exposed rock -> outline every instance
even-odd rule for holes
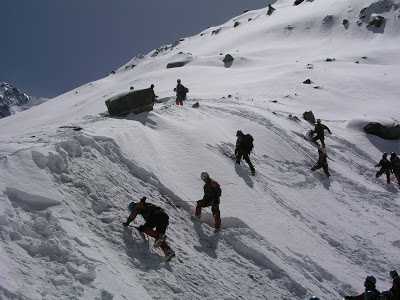
[[[303,2],[305,1],[303,0],[295,0],[294,4],[292,5],[296,6],[302,3]]]
[[[350,24],[348,20],[346,19],[345,18],[342,22],[342,24],[346,30],[348,29]]]
[[[322,21],[322,25],[326,28],[330,28],[335,24],[336,20],[335,16],[331,15],[327,15]]]
[[[223,60],[224,64],[225,67],[228,68],[232,66],[234,59],[232,55],[228,54],[226,54]]]
[[[372,122],[367,124],[364,128],[364,130],[366,133],[378,136],[384,139],[393,140],[400,139],[400,125],[385,126],[377,122]]]
[[[214,30],[211,32],[211,35],[216,35],[220,32],[222,28],[218,28]]]
[[[166,68],[168,69],[169,68],[175,68],[182,67],[189,63],[191,61],[179,61],[175,62],[172,62],[167,64]]]
[[[314,83],[310,80],[312,79],[305,79],[307,80],[303,81],[303,84],[311,84]]]
[[[234,26],[235,28],[239,26],[241,23],[239,21],[235,21]]]
[[[153,86],[147,89],[131,91],[127,93],[120,94],[109,99],[105,101],[107,107],[110,115],[114,116],[118,116],[125,115],[131,113],[139,113],[152,110],[156,97],[153,88]]]
[[[270,16],[273,14],[276,9],[274,7],[273,8],[271,4],[268,5],[267,15]]]
[[[325,61],[328,62],[333,62],[337,60],[334,58],[326,58]]]
[[[316,121],[315,117],[312,111],[307,111],[303,113],[303,118],[310,123],[314,125]]]
[[[386,24],[386,20],[383,16],[375,15],[371,17],[369,22],[367,26],[367,29],[374,32],[375,33],[383,33]]]
[[[193,104],[192,107],[193,108],[199,108],[199,102],[197,102]]]
[[[307,63],[306,68],[311,70],[312,68],[313,70],[314,66],[313,64],[308,64]]]

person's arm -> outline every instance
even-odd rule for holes
[[[330,133],[328,134],[332,134],[331,130],[325,125],[322,126],[324,126],[324,130],[325,129]]]
[[[382,165],[382,161],[383,160],[379,161],[379,163],[374,166],[377,167],[383,166]]]
[[[125,222],[122,224],[126,227],[129,226],[130,223],[135,220],[136,217],[138,213],[137,209],[134,209],[130,215],[128,217],[126,221],[127,222]]]

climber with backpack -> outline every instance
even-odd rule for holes
[[[169,246],[166,241],[166,237],[165,233],[169,224],[169,217],[162,208],[150,203],[146,203],[147,197],[142,197],[139,202],[132,202],[128,205],[128,209],[130,213],[127,219],[123,224],[124,227],[127,227],[133,221],[134,221],[137,215],[141,215],[145,221],[143,225],[136,227],[139,231],[155,239],[154,246],[156,248],[160,247],[164,253],[167,260],[168,260],[175,256],[174,252]]]
[[[376,280],[374,276],[367,276],[364,283],[365,291],[365,292],[357,296],[345,296],[344,299],[347,300],[379,300],[380,298],[380,293],[376,288]]]
[[[195,216],[199,219],[201,218],[201,212],[203,207],[207,207],[211,206],[212,213],[214,217],[214,227],[216,232],[220,230],[221,226],[221,221],[219,205],[220,203],[220,199],[222,192],[220,186],[216,181],[211,178],[207,172],[202,172],[200,177],[205,183],[203,188],[204,192],[204,196],[201,200],[197,201],[197,204],[195,212]]]
[[[240,130],[238,130],[236,134],[237,139],[236,144],[235,152],[236,164],[240,164],[242,158],[246,161],[250,168],[252,176],[253,175],[255,175],[255,170],[254,166],[250,160],[249,156],[254,146],[253,143],[254,139],[253,138],[250,134],[245,134]]]

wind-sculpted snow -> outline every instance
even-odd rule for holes
[[[399,265],[399,190],[396,184],[387,185],[382,178],[375,179],[375,166],[383,152],[400,151],[399,141],[387,141],[365,134],[362,129],[366,122],[399,123],[399,7],[392,1],[361,0],[353,1],[341,0],[305,1],[295,6],[292,0],[274,2],[274,12],[268,16],[268,8],[246,12],[222,24],[135,58],[110,76],[85,85],[34,108],[0,120],[0,299],[306,299],[313,294],[325,299],[339,299],[344,295],[361,291],[365,276],[371,274],[377,277],[380,291],[389,288],[388,271]],[[178,256],[166,264],[160,252],[152,247],[153,241],[130,227],[125,229],[121,223],[127,219],[127,203],[147,195],[148,201],[160,206],[169,214],[168,240]],[[113,118],[107,115],[104,101],[114,95],[153,84],[159,97],[152,112]],[[192,218],[194,208],[203,191],[199,173],[206,171],[221,184],[222,231],[215,235],[210,209],[204,209],[201,222]],[[326,136],[330,180],[321,171],[310,172],[317,159],[317,148],[304,136],[313,127],[300,116],[311,109],[334,133]],[[246,163],[234,164],[235,133],[238,129],[253,135],[255,147],[251,155],[257,174],[252,176]],[[189,88],[189,98],[181,108],[175,105],[173,89],[178,78]],[[377,13],[386,19],[380,35],[366,28]],[[178,68],[166,69],[167,63],[190,58],[190,63]],[[223,59],[229,53],[235,60],[229,68],[224,67]],[[368,21],[359,21],[361,10]],[[308,78],[312,84],[302,84]]]

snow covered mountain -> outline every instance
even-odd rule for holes
[[[8,83],[4,82],[0,82],[0,118],[6,117],[11,115],[18,111],[26,110],[35,105],[41,104],[48,99],[42,98],[38,98],[30,96],[22,92],[17,88]]]
[[[398,0],[332,0],[292,1],[281,0],[272,5],[276,10],[268,14],[268,8],[247,12],[220,25],[138,57],[103,79],[89,83],[40,105],[0,120],[0,299],[306,299],[313,294],[325,299],[333,299],[362,290],[365,276],[372,273],[378,280],[378,289],[384,290],[390,287],[388,272],[400,265],[400,244],[399,231],[400,203],[398,187],[375,178],[375,166],[383,151],[400,151],[399,141],[386,141],[365,134],[361,127],[368,121],[400,122],[400,13]],[[144,195],[152,202],[163,207],[170,217],[168,239],[178,255],[171,263],[164,263],[159,253],[135,231],[124,229],[121,224],[127,216],[127,203]],[[159,100],[152,112],[124,118],[111,118],[106,114],[105,100],[130,88],[146,88],[154,83]],[[203,216],[205,222],[199,223],[191,218],[196,201],[202,197],[202,183],[198,175],[205,170],[221,184],[222,232],[213,234],[210,213]],[[300,118],[303,112],[311,109],[334,132],[326,140],[332,177],[327,180],[321,171],[309,172],[317,157],[316,148],[304,139],[304,134],[312,126]],[[255,148],[252,156],[258,173],[252,178],[246,165],[235,165],[231,158],[238,128],[255,137]],[[189,99],[182,108],[175,106],[173,91],[178,77],[190,90]],[[229,64],[222,62],[227,53],[235,59]],[[168,64],[177,62],[184,67],[166,68]],[[200,108],[191,108],[193,102],[199,102]],[[303,84],[304,79],[310,79],[311,84]]]

